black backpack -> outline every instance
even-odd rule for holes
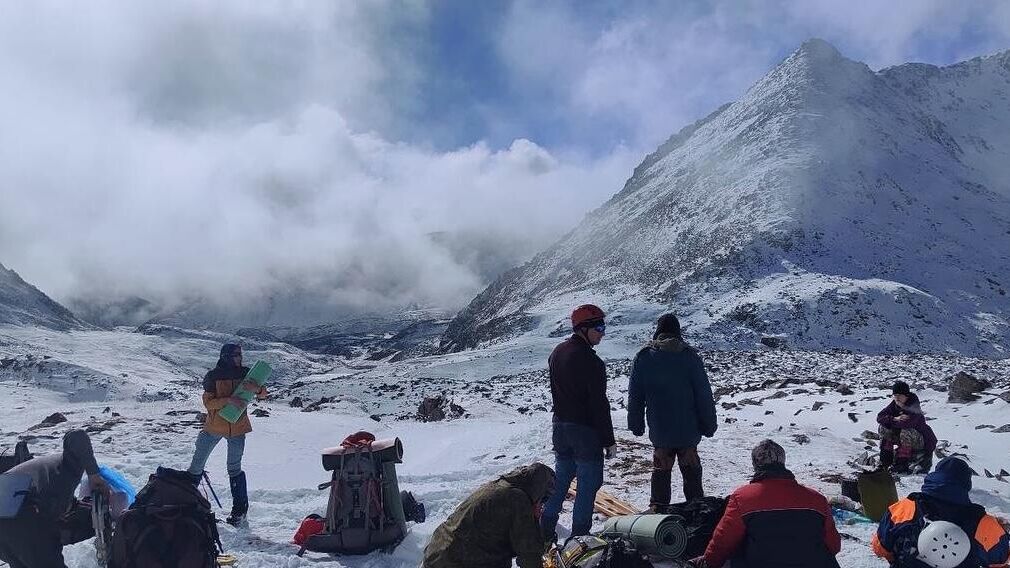
[[[727,499],[718,497],[707,496],[694,499],[688,502],[669,505],[663,508],[662,513],[677,515],[684,519],[683,523],[688,535],[688,543],[683,555],[686,558],[693,558],[703,554],[716,528],[724,513],[727,503]]]
[[[20,441],[15,446],[13,453],[9,453],[9,450],[7,449],[0,453],[0,474],[4,473],[17,466],[33,458],[25,441]]]
[[[214,515],[207,500],[200,494],[188,473],[160,467],[151,475],[148,484],[139,492],[133,505],[118,519],[113,537],[109,568],[217,568],[217,557],[222,549]]]

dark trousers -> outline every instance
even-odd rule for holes
[[[63,555],[58,523],[47,519],[34,510],[25,510],[17,519],[0,519],[0,559],[9,564],[11,568],[66,568]]]
[[[683,478],[683,489],[685,500],[688,501],[705,496],[702,486],[702,468],[696,446],[688,448],[655,448],[653,459],[652,486],[651,505],[656,506],[669,505],[671,501],[672,487],[672,468],[677,462]]]

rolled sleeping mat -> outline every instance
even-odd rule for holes
[[[688,537],[683,518],[675,515],[641,514],[609,518],[600,534],[618,536],[627,539],[632,542],[641,553],[661,557],[665,559],[679,559],[684,553],[688,544]]]
[[[402,463],[403,450],[403,446],[399,438],[378,440],[371,443],[370,448],[373,454],[382,462]],[[339,468],[344,455],[352,455],[365,450],[361,448],[337,446],[325,449],[321,451],[323,466],[325,471],[332,471]]]
[[[382,496],[384,507],[391,517],[399,524],[405,526],[406,521],[394,462],[385,462],[381,464],[382,470]]]

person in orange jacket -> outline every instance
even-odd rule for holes
[[[248,415],[245,411],[233,425],[217,414],[231,401],[239,405],[245,404],[239,399],[233,399],[233,394],[250,369],[242,365],[242,350],[239,344],[226,344],[222,347],[217,365],[205,375],[203,382],[203,402],[208,412],[204,427],[197,438],[195,452],[188,470],[195,483],[199,483],[207,461],[213,450],[222,439],[227,439],[228,447],[227,463],[232,499],[232,511],[226,520],[229,524],[238,525],[244,520],[248,510],[247,482],[242,466],[246,435],[253,430]],[[266,389],[261,387],[256,397],[263,400],[267,395]]]
[[[1010,537],[997,520],[986,513],[985,508],[971,502],[969,497],[972,473],[968,463],[952,455],[940,461],[933,472],[926,475],[920,492],[914,493],[892,505],[882,519],[872,540],[872,547],[876,555],[885,559],[895,568],[938,568],[944,566],[963,568],[1003,566],[1010,562]]]

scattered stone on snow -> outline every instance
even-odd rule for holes
[[[979,399],[981,397],[976,394],[984,391],[992,386],[988,381],[979,379],[972,375],[964,371],[960,371],[947,379],[948,383],[948,402],[953,403],[968,403]]]
[[[431,397],[425,397],[420,404],[415,418],[423,422],[430,422],[462,417],[466,412],[464,408],[457,404],[449,400],[443,395]]]

